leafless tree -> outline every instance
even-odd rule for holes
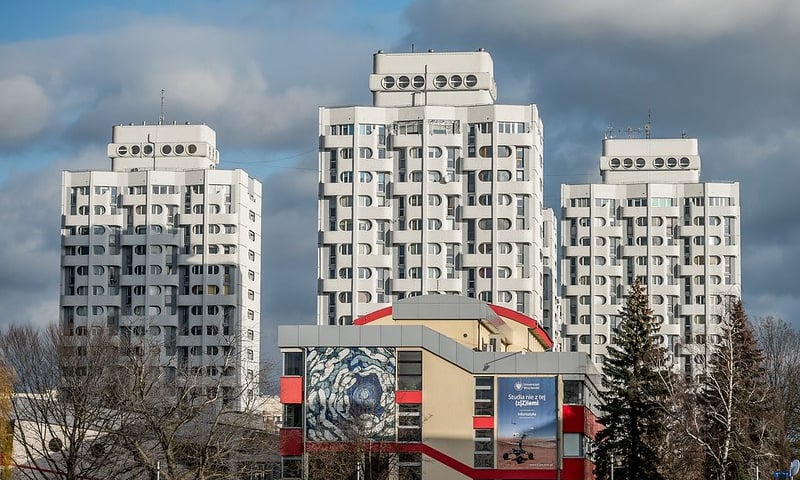
[[[671,382],[671,401],[665,407],[674,432],[671,441],[686,441],[694,444],[690,447],[681,447],[689,456],[685,458],[696,462],[698,453],[702,455],[702,478],[718,480],[736,480],[744,477],[758,464],[764,472],[777,465],[776,450],[779,450],[781,425],[773,410],[762,357],[741,303],[737,302],[727,316],[722,328],[722,341],[716,346],[708,368],[697,384]],[[697,476],[697,464],[693,463],[692,473]],[[688,478],[681,474],[679,478]]]
[[[125,358],[119,364],[109,397],[114,408],[124,412],[124,423],[111,434],[118,445],[129,454],[131,477],[138,477],[146,471],[152,475],[157,471],[163,480],[195,479],[200,480],[245,478],[261,469],[265,463],[276,460],[277,436],[265,428],[265,420],[259,411],[258,385],[252,380],[243,384],[235,381],[232,375],[238,353],[233,349],[207,364],[192,364],[164,366],[160,360],[161,345],[141,342],[124,347]]]
[[[120,419],[119,413],[107,407],[103,398],[117,355],[116,347],[110,339],[102,335],[88,336],[64,336],[55,328],[40,330],[30,326],[10,326],[0,337],[0,351],[13,376],[12,387],[14,393],[11,405],[11,417],[14,423],[13,442],[23,458],[16,459],[18,472],[30,478],[43,478],[43,472],[47,472],[45,477],[71,480],[105,477],[117,456],[105,433],[118,427]]]
[[[419,460],[420,455],[412,452],[403,452],[402,444],[379,440],[380,432],[374,431],[373,424],[369,419],[370,415],[363,415],[348,419],[348,425],[338,425],[338,430],[345,436],[339,441],[310,443],[308,455],[308,480],[386,480],[394,478],[401,480],[417,480],[413,469],[403,469],[406,458]]]
[[[794,329],[782,319],[771,317],[762,317],[755,323],[754,328],[759,344],[764,356],[764,362],[768,382],[772,392],[770,399],[774,404],[774,409],[781,418],[785,431],[787,442],[786,460],[800,457],[800,332]]]
[[[30,326],[10,328],[0,336],[0,352],[14,374],[12,411],[15,444],[24,450],[25,462],[17,466],[20,473],[30,478],[57,478],[71,480],[94,478],[140,479],[158,475],[165,480],[247,478],[262,471],[266,464],[277,462],[277,434],[269,430],[259,408],[257,376],[244,382],[233,380],[232,371],[237,353],[233,348],[207,364],[164,366],[159,357],[164,345],[146,343],[142,335],[133,342],[121,336],[108,336],[101,330],[81,335],[63,335],[56,327],[42,332]]]

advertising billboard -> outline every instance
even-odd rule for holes
[[[497,411],[497,468],[502,469],[555,469],[557,464],[557,412],[558,404],[556,392],[556,377],[502,377],[497,379],[498,384]]]

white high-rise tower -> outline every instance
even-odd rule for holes
[[[662,323],[661,339],[670,352],[676,368],[689,375],[701,371],[713,344],[720,341],[720,325],[730,301],[741,294],[739,183],[700,183],[700,158],[697,139],[606,138],[603,143],[600,167],[603,184],[562,185],[562,238],[561,281],[563,289],[564,350],[588,352],[601,367],[628,290],[637,278],[645,288],[656,319]]]
[[[261,184],[241,170],[215,170],[219,162],[215,131],[204,125],[188,125],[114,126],[108,152],[113,168],[109,171],[64,171],[62,178],[62,258],[61,324],[65,335],[88,335],[101,328],[128,341],[137,337],[160,346],[160,363],[174,374],[185,368],[211,376],[222,376],[223,394],[240,403],[239,390],[244,389],[247,395],[258,395],[261,219]]]
[[[377,53],[374,57],[374,69],[369,81],[374,106],[320,108],[319,193],[318,324],[350,324],[354,319],[409,296],[435,293],[467,295],[540,319],[543,311],[543,237],[542,124],[535,105],[497,105],[492,58],[486,51],[450,53]]]

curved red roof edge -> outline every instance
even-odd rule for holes
[[[489,304],[489,307],[497,314],[522,324],[533,330],[534,335],[544,344],[546,348],[552,348],[553,342],[547,333],[541,327],[538,321],[531,317],[511,309],[497,305]]]
[[[547,349],[552,348],[553,342],[547,333],[541,327],[538,321],[531,317],[505,307],[489,304],[489,307],[497,314],[504,317],[522,324],[531,329],[533,333],[542,343]],[[364,325],[376,320],[392,315],[392,306],[380,309],[358,318],[354,321],[354,325]]]

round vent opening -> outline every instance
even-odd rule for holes
[[[610,160],[610,164],[611,168],[619,168],[620,166],[620,159],[618,158],[613,158]]]
[[[645,160],[642,158],[637,158],[635,162],[636,167],[639,168],[644,168],[645,164]]]
[[[626,168],[631,168],[633,164],[633,163],[632,159],[628,158],[625,158],[623,161],[623,167]]]
[[[141,147],[138,145],[133,145],[132,147],[131,145],[130,151],[132,155],[139,155],[141,151]]]
[[[189,146],[188,144],[187,150],[189,154],[195,154],[197,151],[197,146],[194,144],[190,144]]]
[[[465,79],[465,85],[470,88],[474,87],[476,86],[478,81],[476,76],[474,75],[467,75]]]
[[[149,144],[143,147],[143,153],[146,155],[152,155],[153,153],[153,146]]]
[[[443,75],[439,75],[435,77],[434,82],[434,86],[437,88],[442,88],[446,86],[447,84],[447,78]]]
[[[184,152],[184,146],[179,144],[175,146],[175,153],[178,155],[182,155]]]
[[[664,159],[659,157],[659,158],[654,159],[654,164],[655,168],[663,168],[664,164]]]
[[[389,89],[394,88],[395,84],[395,80],[394,77],[390,76],[385,76],[382,80],[382,85],[385,89]]]
[[[677,165],[677,161],[675,158],[671,157],[667,159],[667,166],[670,168],[675,168]]]
[[[117,148],[117,154],[120,156],[124,156],[128,154],[128,147],[124,145],[122,145]]]
[[[682,168],[686,168],[689,167],[690,163],[690,160],[686,157],[682,157],[680,160],[680,165]]]
[[[450,83],[453,88],[457,88],[461,87],[462,83],[462,77],[459,75],[452,75],[450,78]]]
[[[400,76],[397,84],[399,88],[404,89],[409,87],[410,83],[409,77],[405,76]]]
[[[419,89],[421,89],[425,84],[425,80],[423,76],[419,75],[415,76],[413,80],[413,84],[414,88]]]
[[[161,152],[163,155],[167,155],[171,154],[172,151],[172,147],[169,145],[163,145],[161,148]]]

